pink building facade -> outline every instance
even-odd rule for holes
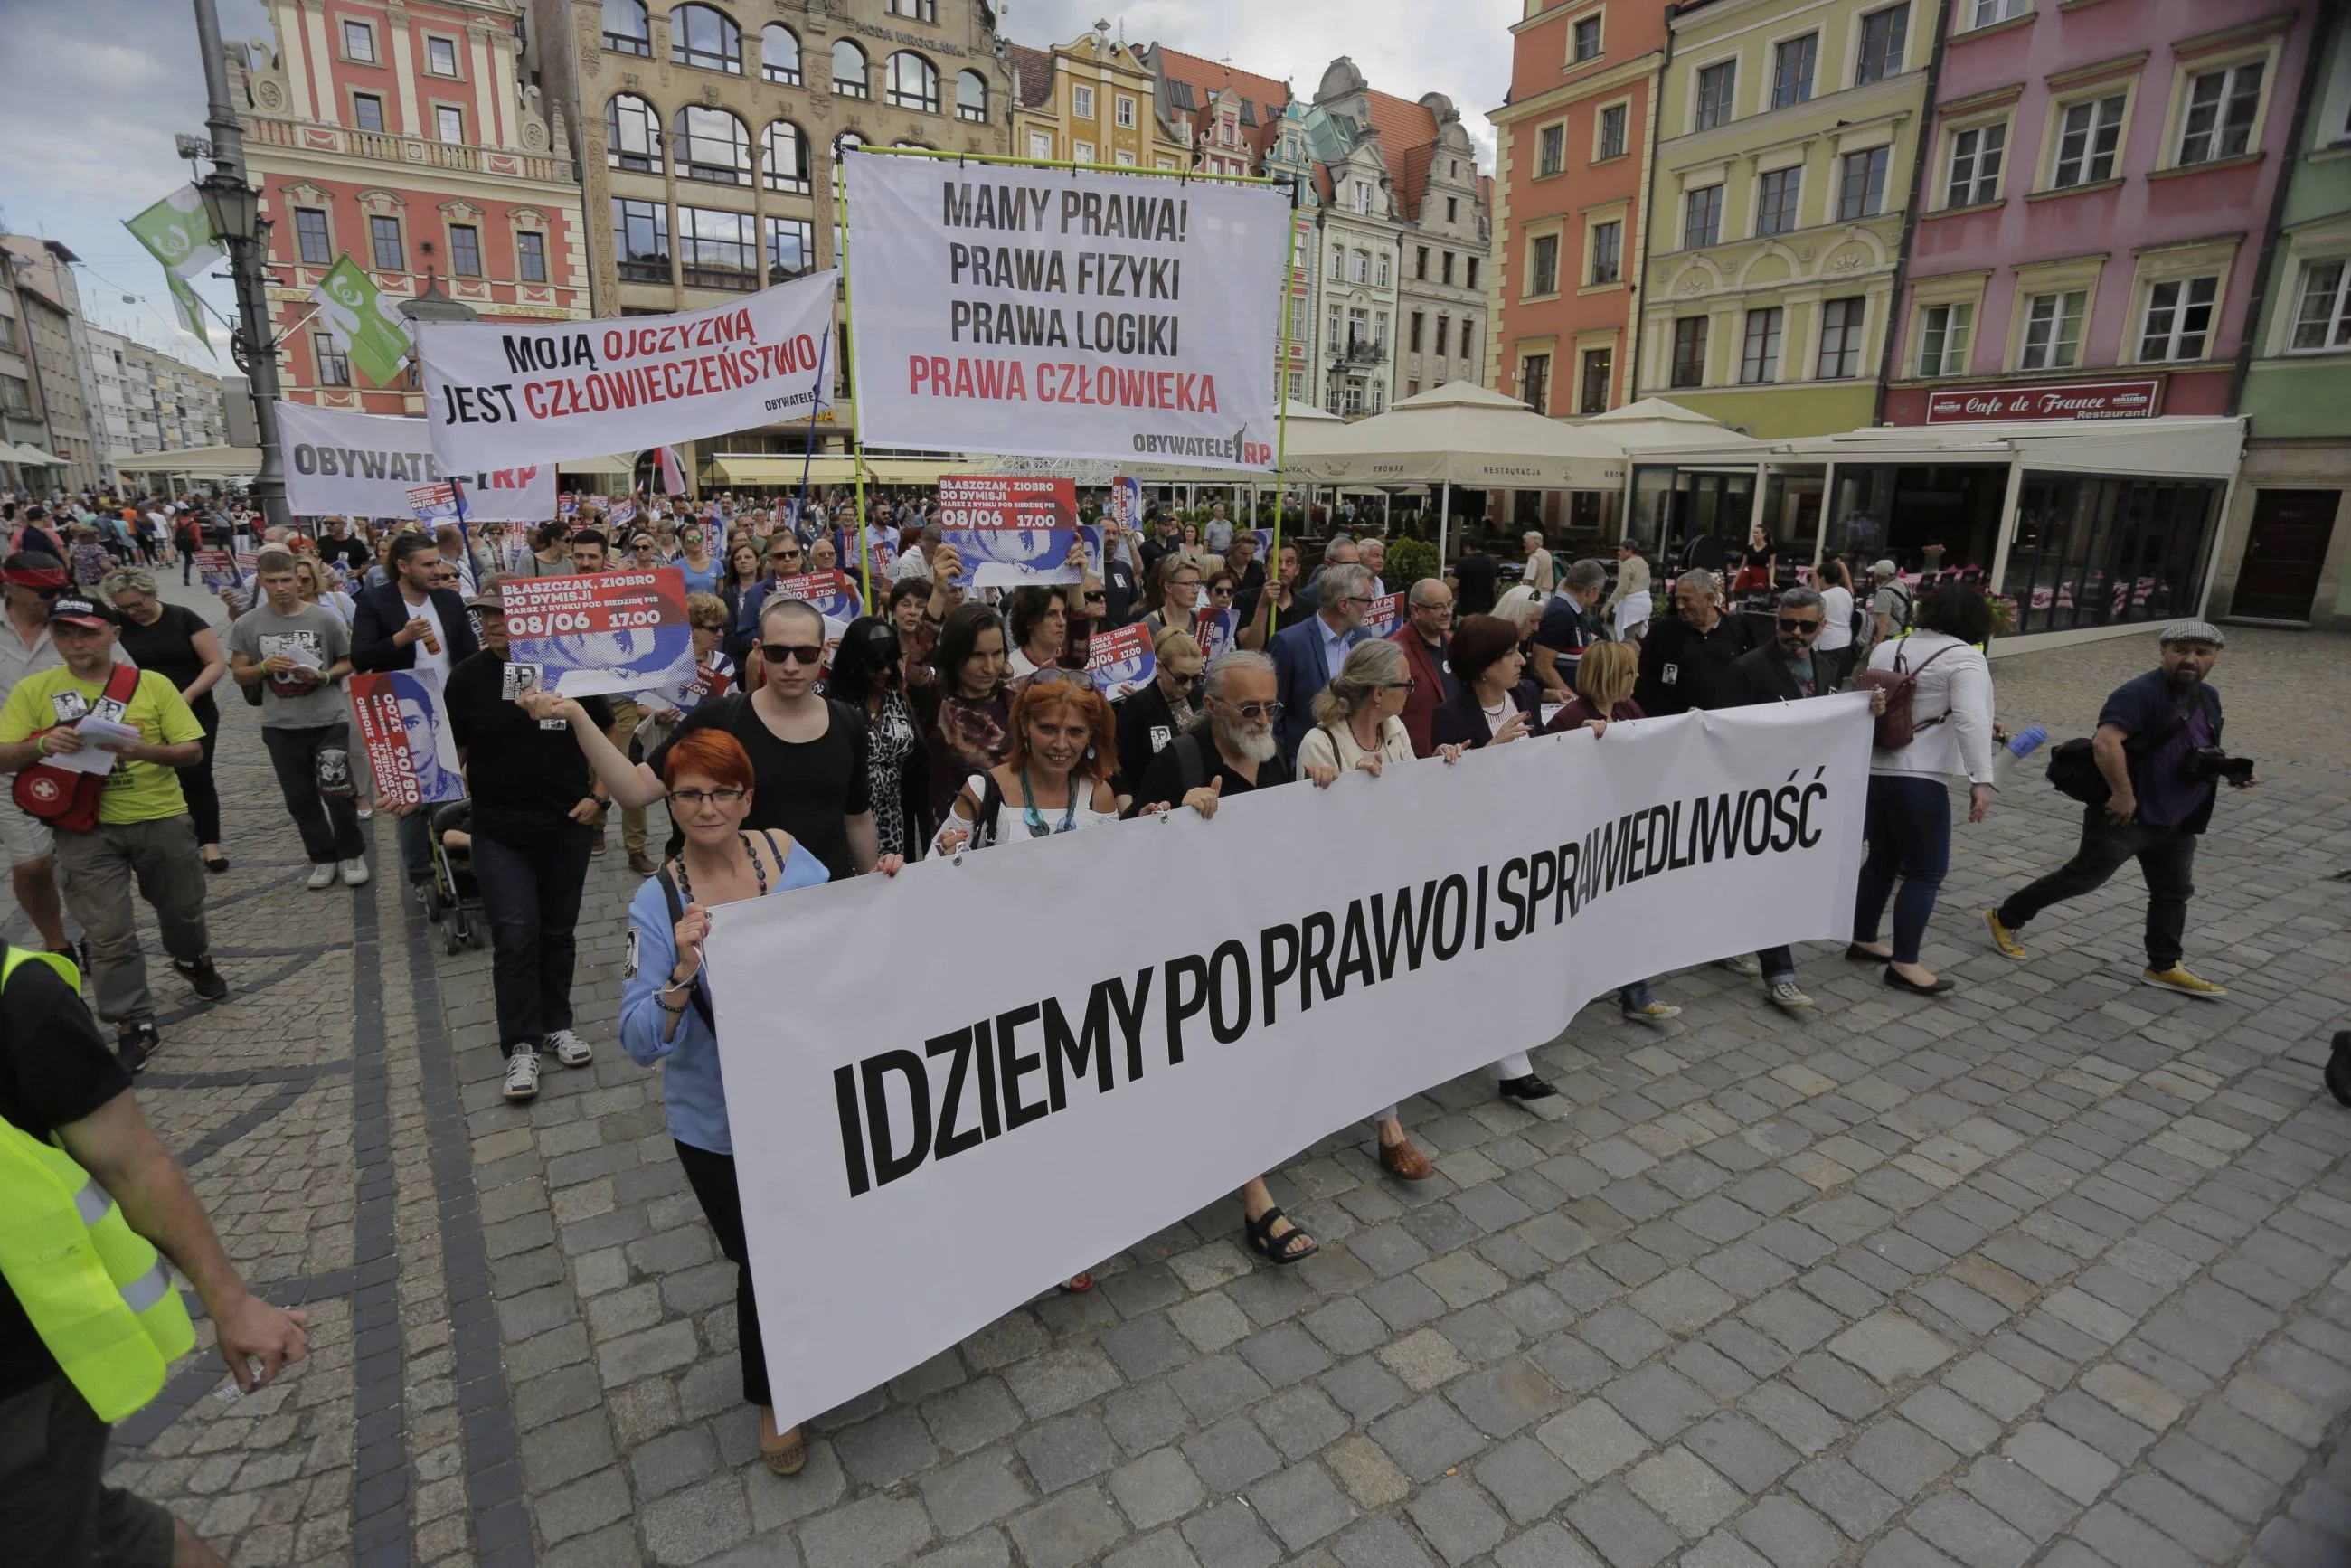
[[[2290,141],[2316,7],[2264,0],[1952,0],[1927,141],[1917,226],[1882,415],[1886,423],[1942,425],[2018,419],[2079,420],[2231,413],[2231,385],[2278,183],[2291,161]]]

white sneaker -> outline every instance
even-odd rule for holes
[[[332,883],[337,873],[337,865],[333,862],[321,862],[313,865],[305,884],[308,889],[314,891],[325,890]]]
[[[524,1103],[534,1099],[538,1092],[539,1064],[537,1050],[525,1045],[508,1055],[503,1096],[510,1103]]]
[[[1813,1000],[1792,981],[1782,981],[1770,987],[1767,993],[1769,1000],[1784,1010],[1796,1010],[1814,1007]]]
[[[355,888],[366,884],[370,880],[370,871],[363,858],[356,857],[340,862],[340,875],[344,886]]]
[[[541,1043],[542,1049],[551,1051],[559,1063],[568,1069],[587,1066],[592,1061],[592,1051],[589,1045],[569,1028],[553,1031],[545,1036]]]

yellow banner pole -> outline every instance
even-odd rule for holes
[[[861,562],[861,612],[868,616],[873,613],[870,531],[864,503],[865,460],[862,449],[862,420],[852,420],[851,435],[853,492]],[[836,257],[841,278],[843,319],[853,319],[853,298],[851,287],[847,253],[849,243],[846,214],[844,172],[837,151],[832,170],[841,255]],[[857,380],[853,371],[849,372],[853,404]],[[848,366],[848,356],[844,353],[843,365]]]
[[[1294,315],[1299,238],[1296,186],[1291,187],[1292,203],[1285,242],[1280,308],[1281,313],[1280,349],[1276,382],[1277,404],[1277,452],[1274,524],[1269,559],[1264,564],[1267,582],[1262,591],[1270,601],[1279,579],[1282,526],[1283,486],[1286,471],[1288,381]],[[1279,605],[1270,606],[1267,635],[1278,629]]]

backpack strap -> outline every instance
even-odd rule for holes
[[[118,664],[111,670],[102,695],[127,706],[134,695],[142,672],[136,664]]]

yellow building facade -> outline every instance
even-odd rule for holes
[[[1012,154],[1040,161],[1064,161],[1148,169],[1180,170],[1190,166],[1188,149],[1165,137],[1154,109],[1155,75],[1128,45],[1097,31],[1046,49],[1012,46],[1008,62],[1013,76]]]

